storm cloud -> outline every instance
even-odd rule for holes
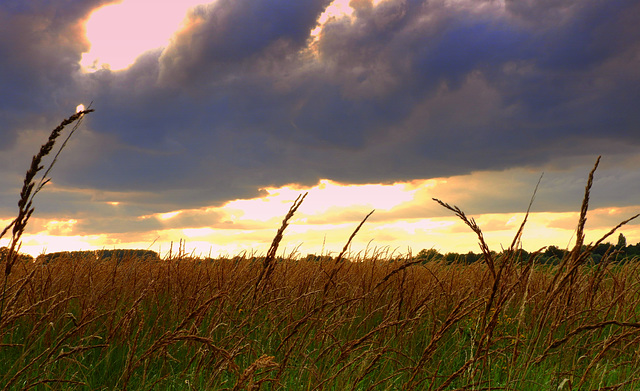
[[[0,109],[2,152],[7,160],[28,159],[16,153],[32,142],[36,150],[38,131],[50,129],[79,103],[92,102],[96,111],[86,118],[85,131],[74,137],[54,175],[56,185],[63,188],[146,195],[130,201],[146,213],[160,213],[183,208],[196,208],[259,195],[261,188],[294,183],[311,186],[323,178],[349,183],[380,183],[468,174],[475,171],[550,166],[558,159],[577,158],[581,163],[600,154],[634,156],[640,142],[640,3],[631,0],[585,1],[453,1],[385,0],[374,6],[370,0],[352,0],[353,15],[329,19],[316,36],[312,33],[329,0],[220,0],[191,9],[167,47],[146,52],[127,70],[83,73],[78,63],[88,44],[81,27],[91,11],[107,1],[2,2],[0,6]],[[1,197],[4,206],[17,185],[11,183]],[[2,175],[3,185],[17,176]]]

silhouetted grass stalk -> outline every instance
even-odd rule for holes
[[[93,109],[87,109],[78,112],[64,120],[57,127],[52,130],[46,143],[42,145],[38,153],[33,156],[30,167],[27,171],[25,176],[18,203],[18,213],[16,218],[4,228],[0,235],[0,240],[13,226],[12,234],[5,260],[5,268],[1,302],[0,305],[0,320],[2,319],[6,295],[7,280],[13,266],[19,257],[18,251],[20,246],[20,239],[26,228],[29,219],[34,211],[33,201],[35,196],[50,180],[48,176],[55,163],[61,151],[66,145],[69,138],[75,131],[81,123],[84,115],[94,111]],[[76,121],[78,121],[56,154],[36,186],[35,177],[44,167],[42,161],[52,150],[63,129]]]
[[[274,269],[277,250],[280,242],[282,240],[284,231],[287,227],[290,220],[304,200],[308,193],[308,192],[303,195],[298,196],[284,218],[282,222],[281,226],[278,230],[264,259],[263,262],[261,271],[256,283],[254,293],[254,299],[261,283],[267,283]]]
[[[368,214],[367,214],[355,229],[352,233],[347,241],[344,246],[342,251],[336,258],[332,265],[332,270],[328,275],[328,279],[323,288],[325,295],[330,285],[335,285],[334,279],[337,274],[342,268],[344,264],[344,257],[347,252],[352,241],[358,232],[369,217],[373,214],[375,210],[373,210]]]

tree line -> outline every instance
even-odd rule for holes
[[[79,256],[84,257],[93,257],[97,260],[114,260],[119,262],[129,259],[159,260],[160,256],[156,252],[148,250],[116,249],[106,250],[92,251],[68,251],[51,253],[40,255],[35,259],[29,255],[19,253],[19,260],[24,261],[32,261],[37,260],[46,263],[58,260],[72,259]],[[596,264],[606,257],[615,262],[625,262],[640,258],[640,242],[633,245],[627,245],[627,240],[621,232],[615,245],[609,242],[600,244],[593,249],[590,256],[591,261]],[[447,252],[443,254],[434,249],[423,249],[411,259],[415,261],[440,261],[448,263],[455,263],[470,264],[482,259],[484,255],[470,251],[466,253]],[[524,261],[529,260],[533,254],[538,264],[557,264],[571,251],[554,245],[545,248],[537,253],[532,253],[522,249],[517,250],[517,257]],[[309,254],[305,259],[309,261],[326,261],[334,258],[327,255],[321,256],[314,254]],[[0,260],[5,258],[8,248],[0,247]],[[491,251],[493,257],[500,256],[499,252]],[[283,260],[280,256],[276,258]]]
[[[114,260],[118,262],[129,259],[134,259],[157,260],[161,258],[155,251],[134,249],[102,249],[104,250],[86,251],[66,251],[49,253],[40,255],[35,258],[27,254],[19,254],[17,258],[21,261],[28,261],[32,262],[36,260],[46,263],[58,260],[69,260],[77,257],[88,258],[94,258],[97,260]],[[0,260],[5,259],[8,252],[8,247],[0,247]]]
[[[615,245],[609,242],[600,244],[592,250],[590,258],[593,263],[598,264],[606,255],[615,262],[625,262],[640,258],[640,242],[633,245],[627,245],[627,240],[621,232],[618,237],[618,241]],[[423,249],[413,258],[414,260],[435,261],[443,261],[447,263],[460,263],[469,264],[482,259],[483,255],[480,253],[475,253],[471,251],[467,253],[460,253],[450,252],[443,254],[434,249]],[[529,252],[523,249],[518,249],[518,257],[523,260],[527,260],[534,254],[537,263],[550,264],[558,264],[571,250],[559,248],[553,245],[545,248],[537,254]],[[493,250],[491,255],[496,256],[501,255]]]

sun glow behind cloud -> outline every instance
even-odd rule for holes
[[[275,218],[281,218],[287,213],[292,201],[299,195],[305,192],[310,192],[300,208],[300,212],[310,216],[321,216],[332,210],[359,210],[368,209],[389,210],[396,206],[412,200],[417,189],[410,189],[408,184],[402,183],[387,185],[377,184],[355,185],[342,184],[328,180],[321,180],[317,186],[307,189],[290,185],[279,188],[270,188],[264,189],[268,195],[259,199],[230,201],[224,208],[231,213],[230,218],[236,217],[245,218],[249,216],[253,219],[263,221],[268,221]]]
[[[188,10],[198,5],[215,3],[215,0],[164,0],[160,1],[144,0],[124,0],[119,2],[106,5],[93,11],[86,22],[86,34],[91,46],[89,51],[83,54],[80,64],[84,72],[92,72],[103,68],[107,68],[113,71],[124,70],[133,64],[140,55],[150,50],[167,47],[172,36],[182,27]],[[318,26],[311,31],[312,37],[317,37],[321,31],[324,24],[333,19],[353,16],[354,10],[350,5],[350,0],[334,0],[319,17]],[[374,0],[371,5],[375,6],[385,0]],[[152,16],[149,15],[149,10],[153,11]]]
[[[147,51],[166,46],[174,33],[179,29],[188,9],[200,4],[205,4],[213,2],[205,0],[182,0],[178,1],[160,0],[125,0],[118,3],[106,5],[92,12],[86,23],[86,35],[91,44],[90,51],[82,55],[81,65],[85,71],[93,71],[103,68],[108,68],[115,71],[125,69],[134,63],[137,57]]]
[[[349,17],[353,15],[353,9],[349,5],[350,0],[336,0],[331,3],[321,15],[318,20],[318,25],[311,33],[312,37],[317,37],[320,33],[324,24],[334,18],[339,18],[345,16]]]

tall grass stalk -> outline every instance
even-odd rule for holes
[[[298,196],[284,218],[280,228],[279,228],[263,261],[261,272],[257,280],[254,291],[254,300],[261,283],[267,283],[275,266],[275,260],[279,244],[283,237],[283,234],[289,223],[289,221],[293,216],[308,194],[308,193]]]
[[[94,111],[93,109],[87,109],[78,112],[64,120],[55,128],[51,132],[46,143],[41,146],[39,152],[33,156],[31,164],[25,175],[18,203],[18,213],[15,219],[6,226],[0,234],[0,239],[6,234],[9,229],[13,228],[8,250],[4,260],[5,264],[4,277],[0,307],[0,320],[2,319],[6,297],[6,292],[8,277],[11,272],[13,266],[18,258],[18,251],[20,247],[20,239],[26,228],[28,221],[35,209],[33,205],[34,197],[50,180],[48,176],[56,162],[60,153],[65,146],[69,138],[75,131],[81,123],[84,115]],[[37,184],[35,180],[37,173],[44,169],[42,161],[53,149],[56,142],[61,135],[64,128],[76,121],[76,124],[60,148]]]

